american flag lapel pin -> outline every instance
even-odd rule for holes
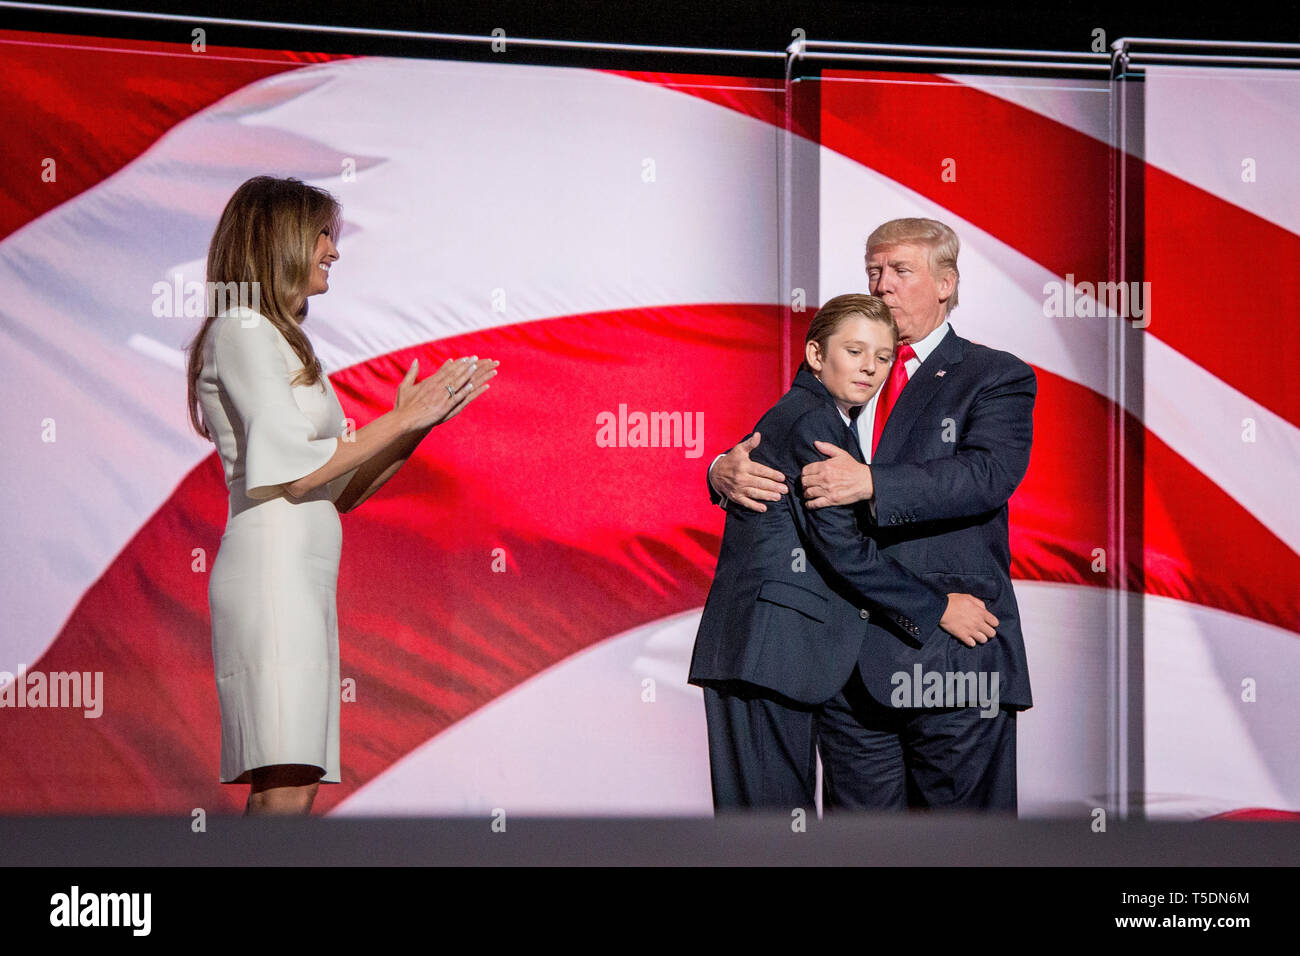
[[[946,370],[941,369],[935,373],[935,377],[940,378],[946,374]]]

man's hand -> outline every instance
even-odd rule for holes
[[[986,609],[984,602],[972,595],[961,593],[948,593],[948,608],[940,621],[940,627],[968,647],[974,647],[978,644],[983,644],[996,635],[995,629],[1000,621]]]
[[[709,480],[714,490],[729,500],[757,512],[765,512],[767,508],[762,501],[778,501],[788,490],[781,472],[751,460],[749,452],[759,445],[761,435],[757,432],[736,446],[714,464],[709,473]]]
[[[808,463],[802,470],[802,478],[807,508],[817,508],[851,504],[874,497],[874,489],[870,467],[858,461],[848,452],[831,443],[818,440],[814,444],[818,451],[829,456],[825,461]]]

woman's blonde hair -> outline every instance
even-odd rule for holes
[[[320,382],[323,370],[310,342],[299,326],[307,314],[307,291],[318,237],[325,228],[337,243],[342,215],[341,206],[329,192],[294,179],[256,176],[243,183],[230,198],[218,222],[208,250],[206,276],[209,290],[217,283],[240,283],[238,287],[258,289],[258,309],[284,336],[304,366],[293,379],[293,385],[312,385]],[[203,363],[203,344],[216,317],[212,296],[208,296],[207,318],[188,348],[188,407],[191,424],[200,435],[211,438],[199,412],[197,386]]]
[[[856,316],[887,326],[896,345],[899,335],[899,331],[888,306],[880,297],[864,294],[843,294],[827,301],[814,316],[804,342],[816,342],[821,355],[825,356],[830,339],[846,319]],[[800,366],[801,370],[811,370],[806,358]]]

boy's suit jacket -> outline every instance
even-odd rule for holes
[[[871,630],[870,620],[887,615],[897,634],[934,632],[947,606],[946,594],[884,555],[861,530],[857,506],[807,510],[800,494],[799,476],[804,465],[824,458],[813,444],[817,439],[856,449],[856,440],[825,387],[810,371],[800,370],[791,389],[755,426],[764,436],[752,458],[782,472],[794,491],[761,513],[737,507],[729,510],[715,577],[700,624],[690,670],[690,683],[742,681],[767,688],[800,703],[820,704],[837,693],[850,676]]]
[[[857,436],[844,424],[823,385],[803,370],[791,390],[755,427],[764,436],[752,459],[782,471],[792,492],[762,514],[729,507],[717,577],[702,619],[690,680],[737,679],[757,683],[801,702],[821,703],[840,689],[858,662],[866,688],[880,703],[889,704],[896,672],[914,673],[914,665],[939,673],[997,672],[1000,704],[1019,709],[1033,705],[1017,604],[1011,584],[1007,502],[1028,468],[1036,384],[1033,370],[1013,355],[972,343],[950,330],[912,376],[888,418],[871,465],[874,488],[873,507],[806,509],[799,475],[804,464],[825,458],[811,445],[812,432],[863,460]],[[949,592],[966,592],[981,598],[1000,621],[995,638],[969,649],[938,627]],[[807,599],[809,577],[777,559],[809,541],[809,569],[820,568],[820,586],[829,592],[824,603]],[[855,514],[868,538],[847,526]],[[832,623],[823,634],[814,625]]]

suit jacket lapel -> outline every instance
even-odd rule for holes
[[[959,337],[952,327],[928,358],[919,366],[902,391],[886,422],[873,458],[874,463],[893,462],[906,444],[916,418],[939,392],[946,380],[948,370],[964,358],[966,340]]]
[[[795,378],[794,385],[802,387],[816,395],[820,399],[834,408],[838,418],[839,410],[834,399],[826,388],[816,377],[813,373],[805,369],[800,369]],[[859,463],[865,463],[858,437],[853,428],[839,419],[843,427],[843,432],[836,444],[848,451]]]

